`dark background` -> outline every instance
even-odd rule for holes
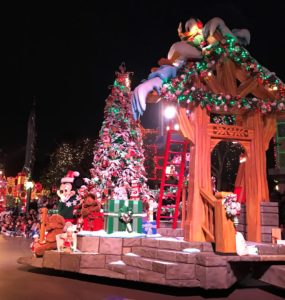
[[[151,68],[157,65],[157,61],[162,57],[166,57],[171,44],[178,41],[177,28],[180,21],[184,24],[191,16],[199,18],[204,24],[213,17],[221,17],[230,29],[237,28],[248,28],[251,33],[251,43],[247,48],[253,57],[270,70],[276,73],[281,80],[285,81],[285,1],[268,1],[264,4],[258,1],[111,1],[95,1],[92,7],[81,4],[63,6],[48,4],[25,4],[2,7],[2,18],[4,22],[2,41],[3,52],[2,57],[2,67],[1,110],[1,131],[0,148],[7,154],[6,167],[6,175],[14,176],[23,168],[27,130],[27,122],[34,95],[36,99],[36,119],[37,135],[35,177],[39,175],[42,168],[47,162],[48,156],[63,139],[75,139],[81,137],[97,137],[102,123],[105,100],[110,91],[107,87],[113,83],[118,66],[125,60],[128,71],[133,71],[132,82],[133,88],[148,76]],[[144,117],[144,127],[155,127],[157,118],[149,110]]]

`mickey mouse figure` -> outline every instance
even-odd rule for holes
[[[77,197],[76,193],[78,188],[79,188],[83,185],[83,181],[84,180],[79,177],[79,172],[75,171],[68,171],[66,175],[66,176],[61,179],[61,184],[59,190],[57,190],[57,194],[60,198],[57,206],[58,212],[61,216],[63,216],[66,222],[69,221],[73,223],[74,225],[76,222],[76,217],[75,217],[73,212],[75,207],[78,203]]]

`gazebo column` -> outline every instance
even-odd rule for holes
[[[210,167],[211,163],[210,158],[210,138],[207,131],[207,126],[209,122],[209,117],[205,109],[198,106],[190,113],[189,122],[193,131],[192,138],[192,143],[190,149],[190,161],[188,193],[187,218],[184,227],[184,239],[187,241],[205,241],[205,237],[202,230],[202,226],[204,219],[203,202],[200,193],[200,188],[202,188],[206,191],[211,193],[211,172]]]
[[[245,168],[246,194],[246,210],[247,232],[247,240],[251,241],[260,242],[261,240],[261,227],[260,202],[269,201],[269,196],[266,169],[266,146],[264,142],[265,131],[264,130],[264,124],[261,112],[255,112],[247,115],[246,117],[245,124],[248,129],[253,129],[254,133],[250,148],[250,155],[246,163]]]

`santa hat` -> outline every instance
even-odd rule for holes
[[[61,179],[61,183],[73,183],[76,176],[77,178],[80,175],[79,172],[75,171],[71,171],[71,170],[67,172],[67,175]]]

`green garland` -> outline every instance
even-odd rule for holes
[[[250,56],[249,52],[245,49],[237,42],[236,38],[230,35],[226,35],[223,41],[204,48],[202,61],[196,62],[190,62],[180,69],[177,77],[168,81],[164,82],[161,92],[161,96],[167,101],[176,102],[180,105],[186,107],[193,105],[199,105],[209,111],[222,112],[226,112],[229,110],[258,110],[265,114],[274,111],[281,111],[285,110],[285,84],[273,73],[271,73],[260,65],[255,59]],[[207,77],[210,76],[217,62],[224,58],[229,58],[248,72],[248,76],[257,78],[259,84],[267,88],[274,90],[279,91],[281,98],[273,101],[269,99],[258,99],[254,97],[243,97],[220,94],[216,94],[211,92],[205,92],[204,90],[195,88],[194,79],[198,76],[203,80],[207,80]]]

